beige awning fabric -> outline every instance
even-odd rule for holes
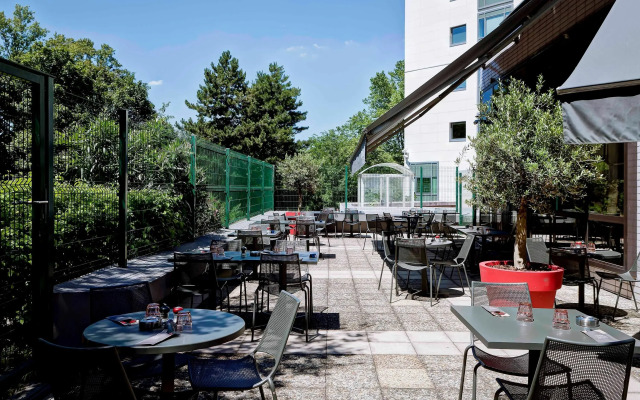
[[[518,35],[534,21],[552,7],[559,0],[525,0],[493,31],[477,43],[391,109],[364,129],[355,151],[350,160],[352,174],[364,165],[366,155],[395,134],[415,121],[425,114],[471,75],[510,44],[517,40]],[[364,157],[361,151],[364,147]]]

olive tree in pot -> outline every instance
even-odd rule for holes
[[[501,85],[493,95],[490,102],[479,104],[479,132],[469,143],[462,156],[468,150],[475,151],[469,163],[470,172],[463,178],[466,188],[476,195],[470,202],[481,209],[504,209],[509,204],[518,207],[517,215],[513,267],[506,267],[506,261],[489,261],[481,264],[481,277],[482,281],[528,282],[535,307],[552,307],[556,291],[562,285],[562,269],[552,266],[540,268],[528,263],[526,248],[527,228],[527,215],[530,209],[536,212],[548,212],[553,199],[558,197],[561,201],[585,197],[587,184],[603,179],[595,166],[600,161],[598,145],[566,145],[563,140],[562,109],[552,90],[543,91],[543,80],[540,76],[535,89],[528,88],[524,82],[513,79],[505,86]],[[535,292],[539,289],[545,293],[543,301]],[[528,276],[519,271],[532,271]],[[487,268],[499,265],[499,269]]]
[[[293,190],[297,192],[298,204],[297,211],[300,212],[303,207],[303,199],[304,194],[314,194],[317,188],[319,177],[319,169],[317,164],[310,153],[301,152],[291,156],[287,156],[277,165],[277,170],[281,178],[282,184],[284,189]]]

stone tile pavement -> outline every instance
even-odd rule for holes
[[[469,341],[469,331],[450,313],[450,306],[455,304],[470,305],[468,289],[464,293],[451,280],[443,278],[441,298],[430,307],[428,298],[411,299],[403,292],[389,303],[391,276],[389,268],[383,268],[380,253],[374,252],[368,239],[363,251],[364,238],[331,238],[331,247],[322,239],[321,251],[325,256],[318,264],[309,267],[313,278],[314,306],[319,327],[319,335],[307,344],[301,334],[291,333],[285,356],[276,377],[277,395],[282,399],[457,399],[463,352]],[[621,311],[615,326],[630,335],[640,337],[640,315],[635,312],[632,301],[621,299]],[[256,344],[250,341],[250,329],[245,335],[230,343],[197,352],[201,357],[213,354],[219,356],[250,352]],[[497,386],[495,379],[498,375],[482,369],[478,373],[478,399],[492,399]],[[628,399],[640,399],[640,361],[635,361]],[[570,306],[577,300],[577,289],[569,287],[558,291],[559,303]],[[260,398],[259,391],[220,394],[220,398]],[[463,399],[471,398],[472,367],[474,363],[469,361]],[[179,370],[177,384],[182,389],[189,388],[185,366]],[[615,298],[612,294],[603,292],[601,302],[611,313]],[[420,288],[419,275],[410,281],[413,288]],[[231,305],[237,305],[238,289],[232,293]],[[517,351],[493,351],[494,353],[516,355]],[[381,289],[377,288],[382,269]],[[587,302],[593,302],[587,289]],[[210,395],[201,394],[199,398],[210,398]]]

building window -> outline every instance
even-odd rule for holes
[[[450,45],[452,46],[461,45],[466,43],[466,25],[462,25],[454,27],[450,28],[451,33],[450,38]]]
[[[439,166],[437,162],[426,162],[424,163],[420,163],[410,164],[410,170],[414,173],[415,185],[414,194],[415,192],[414,201],[420,201],[420,194],[422,193],[422,201],[438,201],[438,172]],[[422,175],[422,182],[420,179]],[[420,191],[422,187],[422,192]]]
[[[503,3],[512,3],[512,0],[478,0],[478,9],[480,9]]]
[[[459,86],[454,89],[454,91],[461,91],[466,90],[466,80],[463,82],[462,82]]]
[[[491,32],[509,15],[512,10],[512,5],[508,5],[499,9],[495,9],[488,11],[483,11],[478,13],[478,40],[480,40]]]
[[[454,122],[450,124],[450,141],[465,141],[466,139],[466,122]]]

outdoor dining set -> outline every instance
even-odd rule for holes
[[[389,303],[399,300],[402,286],[411,300],[428,297],[431,307],[443,296],[470,296],[470,305],[452,305],[450,311],[471,333],[471,342],[464,352],[459,394],[461,400],[464,390],[467,359],[474,357],[472,396],[475,400],[477,375],[480,367],[509,376],[527,377],[527,383],[497,379],[496,398],[503,394],[510,398],[624,398],[629,382],[630,370],[636,342],[625,334],[584,313],[584,285],[593,285],[595,312],[603,279],[630,284],[637,281],[631,274],[598,273],[599,282],[588,273],[588,251],[581,248],[548,249],[543,240],[529,239],[527,246],[531,262],[562,264],[567,285],[580,285],[578,310],[560,310],[533,308],[527,283],[491,283],[475,281],[474,264],[501,245],[509,233],[485,226],[462,225],[443,213],[408,211],[396,216],[327,209],[317,212],[275,212],[237,230],[214,236],[209,245],[173,253],[166,261],[173,264],[169,280],[160,286],[171,286],[163,301],[177,306],[172,308],[158,301],[157,289],[147,282],[89,287],[89,323],[81,334],[86,347],[70,347],[41,340],[38,351],[47,354],[43,376],[51,385],[55,396],[79,390],[111,393],[119,398],[135,398],[142,395],[130,382],[153,373],[161,378],[161,396],[173,397],[177,367],[187,364],[192,391],[214,392],[258,389],[264,397],[263,385],[268,385],[275,399],[274,377],[291,331],[300,330],[306,343],[318,336],[317,314],[324,309],[314,308],[313,271],[323,258],[330,257],[331,239],[362,241],[362,251],[369,243],[373,254],[380,254],[382,266],[377,281],[378,291],[383,291],[382,281],[390,271]],[[256,332],[263,332],[254,351],[234,359],[186,356],[191,351],[221,345],[242,336],[249,325],[252,343]],[[255,359],[257,353],[266,354],[275,361],[268,370],[259,369]],[[524,351],[518,356],[494,355],[492,349]],[[419,274],[420,288],[412,288],[412,273]],[[86,371],[110,378],[86,380]],[[232,293],[237,287],[239,293],[232,308]],[[450,282],[443,294],[442,281]]]

